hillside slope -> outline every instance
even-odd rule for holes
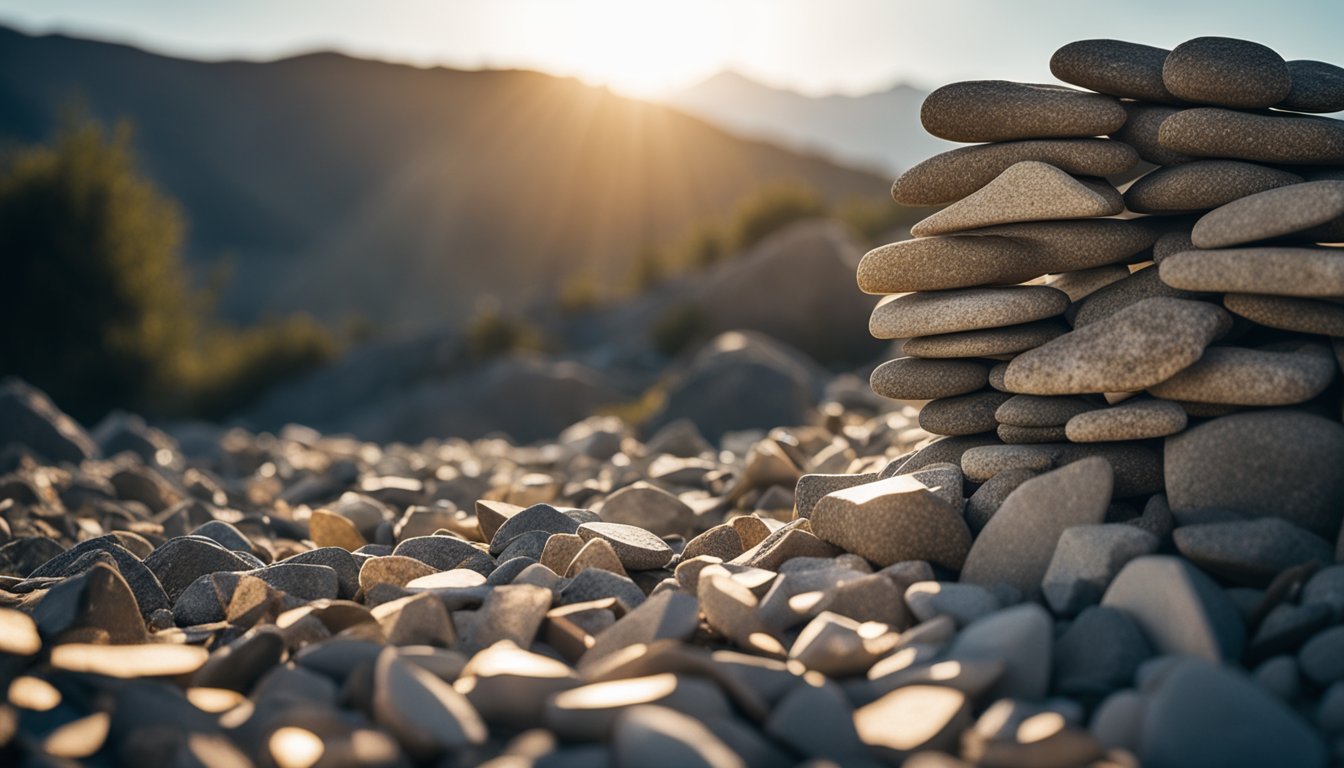
[[[460,321],[484,293],[521,303],[552,291],[563,277],[580,272],[610,283],[622,282],[639,247],[674,240],[695,222],[722,217],[735,202],[767,183],[800,179],[832,198],[885,195],[888,179],[760,142],[745,140],[667,107],[628,99],[574,81],[531,72],[422,69],[322,53],[271,62],[199,62],[166,57],[119,45],[55,36],[34,37],[0,27],[0,143],[44,141],[55,130],[67,105],[78,103],[101,120],[129,119],[134,125],[134,144],[147,172],[182,203],[191,222],[189,254],[195,274],[203,278],[223,263],[232,269],[219,309],[230,318],[247,321],[269,312],[309,310],[334,323],[360,316],[391,329]]]

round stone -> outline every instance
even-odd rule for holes
[[[1344,627],[1335,626],[1316,634],[1302,646],[1298,656],[1299,664],[1304,674],[1314,683],[1323,688],[1344,680]]]
[[[861,259],[857,271],[858,286],[862,291],[872,294],[888,294],[912,291],[931,291],[999,284],[1012,284],[1026,281],[1045,273],[1037,264],[1037,255],[1029,245],[1003,236],[953,235],[911,239],[881,246],[870,251]]]
[[[577,534],[587,542],[595,538],[604,539],[611,545],[623,566],[632,570],[646,570],[660,568],[668,564],[675,555],[666,542],[654,534],[638,526],[604,522],[602,523],[585,523],[579,526]]]
[[[944,435],[969,435],[992,431],[997,427],[995,412],[1011,395],[990,389],[961,396],[931,400],[920,410],[919,421],[920,427],[933,434]]]
[[[1205,571],[1234,582],[1264,588],[1282,571],[1306,563],[1330,564],[1334,558],[1334,546],[1320,537],[1280,518],[1266,518],[1197,524],[1178,527],[1173,533],[1173,540],[1178,551]]]
[[[1125,207],[1136,213],[1179,213],[1211,210],[1245,197],[1276,188],[1302,183],[1302,177],[1284,170],[1233,160],[1200,160],[1157,169],[1134,182],[1124,194]]]
[[[1148,388],[1153,395],[1171,400],[1234,405],[1265,406],[1290,405],[1307,401],[1322,393],[1335,377],[1337,367],[1330,349],[1324,345],[1307,343],[1284,351],[1217,346],[1208,348],[1198,361],[1164,381]]]
[[[1125,121],[1124,111],[1113,97],[1060,86],[987,80],[955,83],[937,89],[926,98],[921,109],[921,121],[926,130],[935,136],[952,141],[973,143],[1045,138],[1092,137],[1115,132]]]
[[[1322,117],[1279,114],[1261,114],[1215,108],[1197,108],[1178,111],[1160,123],[1158,142],[1165,150],[1194,156],[1227,158],[1275,164],[1315,164],[1336,165],[1344,162],[1344,121]]]
[[[1186,101],[1245,109],[1267,108],[1278,103],[1288,96],[1291,88],[1291,78],[1285,60],[1270,48],[1250,41],[1219,37],[1199,37],[1178,45],[1163,63],[1163,83],[1171,94]]]
[[[1037,427],[1027,427],[1000,423],[995,432],[1003,442],[1009,444],[1031,444],[1059,442],[1065,440],[1065,431],[1063,426]]]
[[[1067,332],[1068,327],[1057,321],[1041,321],[1011,326],[910,338],[902,344],[901,349],[904,354],[924,358],[950,358],[989,357],[1015,354],[1037,347]]]
[[[921,481],[910,475],[902,475],[832,493],[819,501],[812,512],[810,520],[813,533],[819,538],[863,557],[882,567],[908,560],[925,560],[951,569],[960,569],[971,545],[971,537],[960,512]]]
[[[1201,660],[1180,660],[1173,665],[1144,705],[1138,758],[1144,766],[1176,766],[1289,765],[1322,768],[1328,764],[1325,744],[1311,726],[1289,707],[1240,672]]]
[[[1161,126],[1166,119],[1182,111],[1181,107],[1169,106],[1140,102],[1125,102],[1123,106],[1127,115],[1127,120],[1122,127],[1111,135],[1114,139],[1133,147],[1142,160],[1162,167],[1175,165],[1195,159],[1193,156],[1165,148],[1159,140]]]
[[[1185,428],[1188,420],[1186,411],[1179,404],[1163,400],[1149,399],[1135,399],[1111,407],[1093,410],[1071,417],[1065,426],[1066,437],[1070,442],[1084,443],[1148,439],[1177,433]]]
[[[1064,221],[1028,222],[993,226],[974,231],[980,235],[1007,237],[1030,248],[1035,255],[1037,274],[1069,272],[1128,261],[1143,261],[1147,258],[1133,258],[1152,247],[1164,230],[1162,226],[1143,219],[1129,219],[1102,218]]]
[[[1111,498],[1113,474],[1109,463],[1101,457],[1090,457],[1025,481],[1008,496],[974,541],[960,576],[961,582],[985,585],[1010,584],[1029,597],[1037,596],[1059,539],[1065,529],[1075,525],[1102,524]]]
[[[870,384],[873,392],[884,397],[901,400],[925,400],[950,397],[974,392],[984,387],[988,382],[988,364],[974,360],[936,360],[904,357],[881,364],[871,373]]]
[[[1266,294],[1270,295],[1327,298],[1344,296],[1344,250],[1333,248],[1252,247],[1203,251],[1186,251],[1167,257],[1158,266],[1161,281],[1170,286],[1193,291]]]
[[[955,637],[945,655],[953,661],[1002,660],[1005,664],[1004,675],[987,695],[987,702],[1006,697],[1035,700],[1044,698],[1048,690],[1052,663],[1052,621],[1048,611],[1034,603],[1024,603],[1000,610],[972,622]]]
[[[1229,293],[1224,296],[1224,306],[1233,313],[1261,325],[1277,329],[1336,337],[1344,337],[1344,305],[1334,302],[1302,298],[1243,293]]]
[[[1177,101],[1163,83],[1163,65],[1170,51],[1162,48],[1110,39],[1092,39],[1069,43],[1057,50],[1050,59],[1051,73],[1058,79],[1093,91],[1123,98],[1166,103]]]
[[[1164,455],[1167,494],[1172,509],[1177,511],[1219,507],[1248,515],[1281,517],[1333,542],[1344,514],[1344,474],[1339,471],[1340,457],[1344,455],[1344,425],[1321,417],[1293,410],[1263,410],[1233,414],[1217,418],[1166,439]]]
[[[983,187],[911,227],[911,234],[916,237],[946,234],[1000,224],[1031,221],[1074,219],[1116,215],[1124,209],[1123,197],[1105,180],[1078,179],[1051,165],[1035,161],[1022,161],[1011,166]]]
[[[1078,414],[1093,410],[1096,406],[1080,398],[1064,397],[1043,397],[1031,395],[1014,395],[1004,402],[995,413],[995,419],[1002,424],[1024,427],[1052,427],[1063,426],[1069,419]]]
[[[1018,356],[1009,362],[1005,375],[1005,386],[1014,393],[1050,395],[1137,391],[1162,381],[1196,361],[1206,346],[1230,326],[1230,316],[1217,305],[1174,298],[1151,298],[1138,302],[1115,313],[1107,321],[1083,327]]]
[[[947,205],[963,199],[988,184],[1014,164],[1025,161],[1046,163],[1072,175],[1100,177],[1119,175],[1131,170],[1139,159],[1135,150],[1122,142],[1094,138],[1013,141],[963,147],[936,155],[908,169],[892,184],[891,195],[898,204],[912,206]]]
[[[1008,287],[960,289],[948,291],[911,293],[884,300],[873,311],[869,325],[870,334],[879,339],[897,339],[1008,326],[1045,319],[1061,314],[1069,304],[1067,294],[1046,286],[1006,286]]]
[[[1314,113],[1329,113],[1344,110],[1344,68],[1328,63],[1310,60],[1296,60],[1286,62],[1292,81],[1292,85],[1287,97],[1276,106],[1281,109]]]
[[[972,705],[965,693],[950,687],[935,685],[911,685],[897,689],[854,711],[854,725],[859,737],[874,754],[893,764],[897,764],[912,754],[926,750],[954,750],[962,732],[970,727],[972,720]]]
[[[1191,232],[1192,243],[1199,249],[1221,248],[1288,235],[1323,224],[1344,215],[1344,181],[1327,180],[1292,184],[1246,196],[1223,205],[1201,217]]]

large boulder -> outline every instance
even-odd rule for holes
[[[80,424],[63,412],[42,392],[17,378],[9,377],[0,384],[0,450],[25,450],[49,461],[77,463],[100,455],[100,449]]]
[[[691,291],[692,300],[704,315],[708,332],[717,333],[738,329],[758,331],[795,347],[823,362],[850,362],[870,358],[880,351],[883,345],[867,333],[868,318],[877,299],[857,291],[853,276],[864,250],[842,223],[830,220],[808,220],[786,227],[727,263],[707,273]]]
[[[650,421],[649,429],[654,430],[679,418],[692,420],[710,442],[716,442],[726,432],[806,423],[820,394],[821,373],[815,364],[797,351],[758,333],[734,331],[719,335],[699,350],[685,370],[675,377],[668,387],[664,404]]]

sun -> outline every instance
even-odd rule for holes
[[[563,34],[564,52],[574,74],[587,82],[604,85],[622,94],[639,97],[653,97],[712,73],[723,65],[722,55],[727,31],[712,2],[651,2],[639,0],[588,0],[570,5],[563,31],[558,29],[555,34]]]

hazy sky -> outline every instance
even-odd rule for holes
[[[1200,34],[1245,37],[1270,45],[1287,58],[1315,58],[1344,64],[1344,0],[1153,0],[1048,2],[1044,0],[678,0],[669,3],[638,0],[157,0],[0,0],[0,21],[30,31],[59,31],[133,43],[158,51],[201,58],[271,58],[321,48],[398,61],[470,68],[515,66],[574,76],[628,93],[643,94],[688,85],[723,68],[734,68],[762,81],[811,93],[872,91],[902,80],[928,87],[967,77],[1048,81],[1048,59],[1053,50],[1072,39],[1109,37],[1169,47]]]

